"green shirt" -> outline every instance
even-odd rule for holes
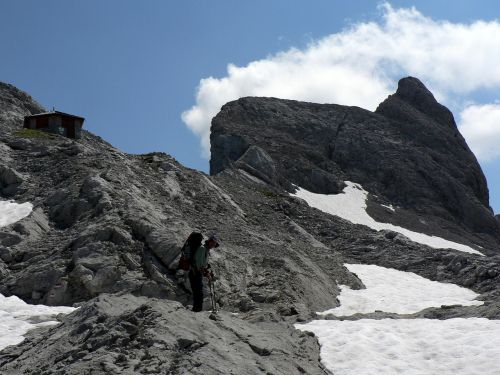
[[[194,255],[194,263],[193,265],[196,271],[206,267],[208,263],[208,249],[203,245],[201,245],[196,251]]]

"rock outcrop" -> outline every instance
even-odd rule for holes
[[[359,183],[370,192],[372,201],[397,206],[396,214],[387,215],[386,210],[371,209],[374,217],[423,232],[453,238],[467,232],[471,241],[480,243],[485,240],[494,248],[500,239],[500,228],[491,211],[486,180],[477,161],[459,132],[450,111],[436,101],[433,96],[418,79],[410,77],[400,80],[397,92],[380,104],[375,113],[355,107],[349,107],[330,104],[316,104],[270,98],[243,98],[225,105],[213,120],[211,137],[212,145],[211,174],[215,175],[225,169],[245,165],[246,154],[257,147],[265,155],[267,173],[262,177],[262,170],[253,175],[289,191],[294,191],[297,186],[316,193],[335,194],[341,191],[345,180]],[[253,173],[249,167],[246,172]]]
[[[76,375],[88,373],[97,374],[225,374],[252,375],[258,373],[271,374],[327,374],[318,361],[317,353],[318,345],[315,339],[310,335],[276,323],[264,322],[249,322],[227,312],[219,313],[216,319],[210,319],[209,313],[196,314],[186,310],[180,303],[132,296],[110,296],[104,295],[70,315],[57,331],[53,329],[42,336],[36,335],[0,354],[0,368],[3,375],[32,373],[34,368],[41,374],[59,374]]]

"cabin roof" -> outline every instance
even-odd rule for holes
[[[54,115],[60,115],[62,116],[75,118],[79,119],[84,120],[84,118],[79,116],[74,115],[58,111],[52,111],[48,112],[45,112],[27,116],[25,116],[25,119],[40,117]]]

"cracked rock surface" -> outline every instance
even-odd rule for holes
[[[318,347],[314,337],[278,323],[246,320],[227,312],[221,312],[214,321],[208,311],[196,315],[177,302],[125,295],[121,296],[102,295],[66,318],[57,330],[51,330],[43,336],[31,336],[20,345],[5,352],[0,358],[2,374],[127,374],[232,374],[236,375],[257,374],[314,374],[325,373],[318,364],[317,351],[308,349]],[[44,353],[45,362],[39,363],[40,353]]]

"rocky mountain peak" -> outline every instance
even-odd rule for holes
[[[406,77],[399,80],[397,90],[395,94],[410,104],[415,105],[419,105],[425,102],[435,104],[437,104],[437,102],[432,94],[418,78],[412,77]]]
[[[408,121],[408,120],[415,121],[419,123],[425,122],[431,120],[454,130],[458,133],[452,113],[444,106],[437,102],[434,96],[425,86],[420,80],[414,77],[406,77],[399,80],[397,90],[395,94],[391,95],[377,107],[376,112],[397,120]],[[419,114],[415,114],[409,107],[414,108],[422,114],[428,117],[424,121]]]
[[[418,78],[408,77],[400,80],[397,91],[380,104],[375,113],[358,108],[329,104],[317,104],[271,98],[244,98],[226,104],[212,121],[211,138],[212,152],[210,164],[213,175],[228,169],[244,170],[265,182],[292,192],[298,187],[320,194],[335,194],[342,191],[345,181],[352,181],[360,184],[371,193],[371,199],[398,206],[406,218],[394,219],[395,215],[386,215],[380,210],[381,219],[408,226],[420,231],[436,235],[435,228],[451,228],[458,235],[466,228],[472,232],[482,232],[500,239],[500,228],[489,206],[489,195],[486,180],[476,159],[456,127],[452,113],[437,101],[431,93]]]

